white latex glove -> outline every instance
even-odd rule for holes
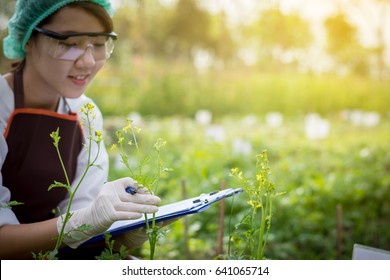
[[[124,233],[120,235],[115,238],[115,249],[118,250],[123,244],[127,249],[131,250],[139,247],[143,245],[148,239],[145,228],[139,228],[134,230]]]
[[[115,238],[115,250],[119,250],[120,246],[124,245],[127,249],[131,250],[139,247],[143,245],[148,239],[146,232],[146,228],[142,227],[128,232],[126,232],[120,235]],[[178,220],[178,218],[174,218],[176,219],[172,219],[165,221],[157,223],[157,227],[162,228],[169,225],[174,222]]]
[[[76,248],[82,243],[96,235],[105,231],[111,226],[113,222],[120,220],[137,219],[143,216],[143,213],[153,213],[158,211],[156,204],[160,203],[160,198],[143,191],[141,189],[134,195],[128,193],[124,190],[129,186],[137,188],[136,182],[130,178],[123,178],[105,184],[95,201],[89,207],[74,211],[71,217],[65,226],[65,233],[69,233],[64,238],[63,242],[72,248]],[[83,225],[88,225],[93,228],[82,232],[74,230]],[[57,219],[57,229],[60,233],[63,223],[63,218],[62,216]]]

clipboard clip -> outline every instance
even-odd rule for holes
[[[208,194],[201,194],[199,197],[194,200],[193,199],[193,204],[202,203],[206,204],[210,201],[218,200],[222,198],[229,197],[243,192],[243,189],[239,188],[235,189],[228,189],[220,191],[215,191]],[[221,194],[220,196],[218,195]]]
[[[205,197],[201,197],[204,196],[208,196],[207,194],[203,194],[201,195],[200,195],[197,199],[193,200],[193,204],[202,203],[208,203],[208,199]]]

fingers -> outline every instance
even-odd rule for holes
[[[153,195],[147,194],[137,194],[139,193],[132,195],[128,194],[123,201],[126,202],[131,202],[140,204],[155,205],[159,204],[161,201],[159,197]]]
[[[150,194],[150,193],[147,188],[143,187],[136,182],[136,181],[129,177],[125,177],[127,178],[122,178],[117,180],[117,181],[121,186],[118,191],[118,195],[121,201],[126,202],[132,202],[136,203],[143,204],[155,205],[160,203],[161,201],[159,197]],[[130,187],[134,188],[136,192],[134,193],[126,192],[126,188]]]
[[[116,237],[115,238],[115,243],[117,247],[117,251],[120,247],[120,245],[124,245],[125,246],[129,249],[133,249],[141,246],[141,245],[148,240],[146,233],[145,228],[141,228],[125,233],[124,233]]]
[[[150,194],[149,190],[145,187],[144,187],[141,185],[139,185],[137,189],[137,193],[144,194]]]
[[[139,213],[154,213],[158,211],[158,207],[154,205],[141,204],[135,203],[121,202],[116,205],[115,206],[115,210],[118,211],[136,212]]]
[[[147,189],[139,186],[136,181],[129,177],[125,177],[111,182],[102,196],[110,200],[110,204],[112,205],[112,209],[114,216],[116,220],[133,219],[141,218],[144,213],[154,213],[158,211],[158,207],[156,205],[160,203],[161,201],[159,197],[150,194]],[[126,188],[130,187],[136,190],[133,192],[126,192]]]
[[[127,220],[138,219],[144,216],[142,215],[144,214],[137,212],[133,212],[121,211],[117,211],[116,214],[116,220]]]
[[[141,204],[155,205],[160,204],[161,200],[158,196],[152,195],[148,192],[143,192],[138,191],[141,189],[138,189],[136,193],[133,194],[129,193],[122,189],[118,192],[118,196],[121,201],[126,202],[131,202]]]

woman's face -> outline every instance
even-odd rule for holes
[[[35,72],[39,81],[44,88],[42,90],[51,94],[56,93],[67,98],[77,98],[85,92],[87,86],[97,73],[103,66],[106,60],[95,60],[93,56],[93,50],[90,48],[75,61],[60,60],[52,57],[45,49],[47,49],[48,40],[44,34],[37,34],[26,46],[27,55],[26,60],[27,65]],[[64,7],[55,14],[50,22],[41,28],[63,34],[70,33],[93,32],[104,32],[104,28],[97,18],[82,9],[76,8]]]

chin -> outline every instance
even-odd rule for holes
[[[72,92],[67,92],[61,95],[64,97],[70,99],[76,99],[80,97],[84,92],[85,91],[79,92],[74,91]]]

